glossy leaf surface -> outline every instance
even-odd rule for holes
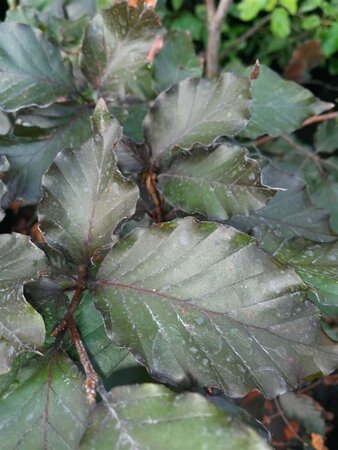
[[[83,108],[72,109],[72,113],[70,116],[67,108],[59,107],[58,115],[52,118],[45,115],[33,115],[26,119],[28,123],[42,127],[45,124],[54,122],[54,127],[50,130],[48,135],[40,139],[22,137],[0,138],[0,154],[5,155],[10,163],[10,169],[6,175],[5,179],[11,198],[19,199],[30,202],[37,202],[41,196],[41,178],[45,171],[49,168],[55,157],[59,152],[65,148],[71,148],[80,146],[83,142],[89,138],[91,134],[89,116],[87,109]],[[65,117],[61,126],[56,126],[61,119],[62,111]]]
[[[156,91],[159,93],[163,91],[172,85],[188,77],[200,77],[202,74],[202,65],[201,61],[196,55],[190,35],[186,32],[173,32],[168,34],[165,38],[163,47],[154,59],[153,70],[153,76],[155,83]]]
[[[223,73],[217,80],[193,79],[187,79],[182,81],[157,97],[144,121],[144,127],[146,140],[152,151],[152,160],[156,159],[163,153],[177,146],[187,149],[191,148],[194,143],[210,144],[219,136],[233,136],[239,133],[247,124],[249,117],[249,107],[250,97],[249,80],[230,73]]]
[[[321,123],[317,128],[314,141],[315,147],[317,153],[333,153],[338,147],[338,120],[331,120]]]
[[[82,440],[80,446],[80,450],[99,449],[144,449],[155,450],[167,448],[171,450],[197,450],[201,449],[214,450],[231,450],[236,448],[243,450],[269,450],[269,445],[256,432],[215,407],[199,394],[189,393],[177,395],[165,387],[153,384],[120,387],[112,390],[106,400],[96,408],[92,417],[92,422]]]
[[[263,232],[259,231],[256,235],[262,248],[280,261],[292,266],[305,283],[316,289],[319,295],[319,306],[328,307],[338,312],[338,240],[328,243],[314,243],[302,239],[282,240],[271,231]]]
[[[23,295],[23,283],[39,276],[39,273],[47,270],[44,253],[31,243],[28,237],[17,234],[2,234],[0,237],[0,307],[1,311],[0,324],[0,373],[4,373],[10,370],[11,364],[17,354],[23,351],[32,350],[43,345],[45,336],[45,330],[44,323],[41,316],[36,312],[32,306],[27,303]]]
[[[3,156],[0,156],[0,223],[4,216],[4,212],[1,207],[1,202],[2,198],[7,191],[7,187],[6,186],[1,180],[2,177],[4,172],[8,170],[9,167],[7,159]]]
[[[252,92],[251,119],[243,135],[252,139],[264,134],[268,134],[272,136],[278,136],[284,134],[288,134],[300,127],[303,121],[310,116],[315,115],[332,108],[333,104],[321,101],[315,97],[310,91],[291,81],[286,81],[275,72],[267,67],[262,65],[258,79],[252,81]]]
[[[132,183],[123,178],[116,166],[116,158],[113,150],[121,138],[121,129],[117,121],[111,118],[104,102],[100,100],[92,118],[94,134],[93,138],[88,141],[79,149],[65,150],[59,154],[43,179],[43,197],[39,209],[41,228],[44,233],[49,244],[63,253],[72,263],[87,264],[96,253],[104,247],[112,244],[112,233],[121,220],[133,214],[138,196],[138,188]]]
[[[83,387],[83,376],[72,362],[63,356],[55,356],[45,362],[41,357],[32,360],[18,368],[14,374],[10,374],[8,378],[13,378],[11,383],[6,382],[5,376],[0,377],[0,386],[7,383],[7,389],[4,389],[0,398],[1,449],[19,448],[32,449],[57,449],[64,450],[75,449],[86,427],[89,411]]]
[[[275,231],[278,237],[288,239],[295,237],[302,237],[313,241],[324,242],[334,241],[336,236],[329,227],[329,214],[323,209],[316,207],[310,199],[306,185],[296,176],[291,176],[281,172],[272,167],[272,171],[268,166],[267,170],[263,170],[263,181],[270,186],[277,186],[286,190],[278,192],[270,202],[260,210],[248,217],[235,217],[233,220],[234,225],[246,231],[250,230],[254,227],[263,227],[267,226]]]
[[[45,106],[52,104],[62,98],[74,95],[75,89],[70,66],[62,61],[59,50],[47,41],[40,31],[24,24],[10,22],[0,24],[0,107],[8,111],[15,111],[21,108],[34,105]]]
[[[190,153],[176,155],[168,170],[163,171],[158,178],[158,186],[164,197],[172,206],[178,207],[187,213],[201,213],[210,220],[226,220],[234,214],[248,214],[263,207],[277,191],[262,184],[260,170],[257,162],[247,157],[247,151],[237,146],[224,144],[211,151],[203,147],[193,148]]]
[[[231,396],[242,396],[252,388],[259,388],[266,396],[273,397],[298,384],[301,378],[320,371],[329,372],[338,362],[338,349],[321,332],[316,307],[304,300],[306,287],[292,269],[280,268],[270,257],[256,247],[254,239],[229,227],[187,218],[177,223],[171,222],[147,229],[138,229],[122,240],[108,253],[99,269],[95,291],[96,303],[103,315],[109,335],[115,344],[127,347],[149,369],[152,376],[179,385],[189,385],[192,381],[209,386],[218,386]]]
[[[120,92],[124,84],[128,82],[146,62],[146,57],[152,46],[156,34],[159,30],[159,20],[152,9],[143,6],[143,2],[139,2],[137,7],[128,6],[128,2],[121,2],[115,4],[112,8],[100,11],[91,21],[86,31],[83,43],[81,62],[82,72],[94,88],[107,98],[111,97]]]

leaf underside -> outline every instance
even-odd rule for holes
[[[273,397],[297,385],[303,377],[321,371],[325,374],[334,368],[338,358],[337,349],[324,335],[320,329],[316,307],[304,299],[306,287],[292,269],[278,267],[269,256],[256,247],[252,239],[230,227],[207,223],[199,223],[190,217],[176,223],[168,223],[148,229],[140,229],[133,232],[110,251],[99,269],[95,291],[96,303],[103,315],[109,335],[116,344],[129,348],[139,361],[149,369],[151,374],[161,380],[180,385],[200,384],[219,387],[232,396],[244,396],[251,388],[258,388],[268,397]]]

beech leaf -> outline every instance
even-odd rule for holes
[[[112,8],[100,11],[88,25],[83,42],[81,60],[81,66],[82,72],[95,89],[107,98],[112,97],[121,91],[121,87],[130,80],[146,62],[146,57],[151,48],[159,28],[159,20],[153,10],[143,5],[143,2],[138,2],[136,6],[128,6],[128,2],[124,1],[115,4]]]
[[[190,149],[194,143],[211,144],[217,138],[221,136],[233,136],[239,133],[247,124],[249,117],[250,90],[249,79],[237,76],[231,73],[222,73],[216,80],[194,79],[186,79],[175,85],[158,96],[144,120],[144,131],[146,140],[152,151],[153,161],[163,153],[170,150],[175,146]]]
[[[23,294],[23,283],[38,277],[41,271],[46,271],[46,260],[43,252],[30,242],[29,237],[17,234],[2,234],[0,237],[0,307],[1,311],[0,324],[0,374],[8,372],[11,368],[11,364],[17,354],[24,351],[29,351],[42,346],[45,338],[45,327],[42,317],[36,312],[32,306],[27,303]]]
[[[267,252],[273,255],[275,259],[293,267],[297,273],[303,280],[307,284],[315,289],[319,296],[319,307],[326,311],[338,313],[338,240],[327,243],[318,243],[307,241],[301,238],[289,240],[280,238],[270,230],[256,230],[255,236],[259,241],[262,248]]]
[[[153,76],[155,83],[156,91],[159,93],[176,83],[188,77],[200,77],[202,74],[202,62],[196,55],[191,37],[189,33],[185,31],[175,31],[168,34],[165,38],[163,47],[155,57],[153,67]]]
[[[292,268],[280,268],[272,259],[256,246],[253,239],[231,227],[207,222],[202,224],[189,217],[180,221],[167,223],[147,229],[138,229],[119,242],[106,256],[98,271],[96,284],[93,288],[97,306],[103,314],[109,336],[117,345],[129,348],[139,361],[147,367],[152,376],[175,385],[190,385],[191,382],[221,388],[230,396],[243,396],[251,389],[258,388],[268,397],[274,397],[297,385],[302,378],[320,371],[327,374],[338,363],[338,348],[321,332],[317,308],[305,299],[306,287]]]
[[[11,198],[22,200],[29,202],[38,202],[41,196],[41,180],[42,176],[50,166],[54,158],[62,149],[77,147],[90,137],[90,129],[89,114],[87,108],[75,108],[59,106],[57,114],[52,118],[47,118],[49,108],[45,111],[45,115],[36,115],[31,111],[32,115],[24,121],[31,126],[43,126],[45,122],[54,123],[54,127],[45,138],[35,139],[37,138],[18,137],[0,138],[0,154],[6,155],[11,167],[5,177],[5,179]],[[64,117],[62,125],[58,126],[60,123],[62,114]],[[52,110],[56,113],[56,109],[53,106]]]
[[[176,152],[168,170],[164,170],[158,177],[158,186],[166,201],[174,207],[178,207],[187,213],[199,213],[204,215],[210,220],[226,220],[234,214],[248,214],[263,207],[274,195],[278,191],[262,184],[260,171],[258,163],[247,156],[247,151],[237,146],[229,144],[224,144],[212,150],[199,146],[184,154],[180,154]]]
[[[116,158],[113,150],[121,138],[121,129],[117,121],[111,117],[103,100],[99,101],[92,118],[94,134],[92,138],[79,149],[67,149],[59,153],[51,167],[43,178],[43,196],[39,208],[39,220],[41,224],[41,228],[49,244],[64,254],[72,263],[85,264],[89,263],[92,257],[103,248],[112,244],[112,233],[119,223],[125,218],[133,214],[138,196],[138,190],[137,186],[123,178],[116,166]]]
[[[203,396],[195,393],[176,394],[165,387],[154,384],[144,384],[142,385],[126,386],[114,388],[103,402],[94,411],[90,425],[81,441],[80,450],[115,448],[113,449],[147,449],[194,450],[198,449],[227,450],[239,449],[244,450],[268,450],[271,446],[252,429],[230,415],[226,414],[206,400]]]
[[[89,410],[83,386],[84,378],[75,365],[67,358],[63,356],[55,356],[50,359],[34,359],[18,368],[12,383],[7,383],[8,387],[4,390],[0,399],[0,419],[2,435],[1,449],[19,448],[32,449],[57,449],[64,450],[75,449],[87,425]],[[2,381],[6,382],[3,375],[0,379],[0,388]]]
[[[47,106],[57,101],[61,97],[71,97],[76,91],[70,66],[63,63],[59,50],[51,44],[47,40],[39,30],[24,24],[12,22],[0,23],[0,107],[7,111],[14,111],[29,106]]]
[[[1,180],[3,173],[3,172],[7,171],[9,167],[7,159],[3,156],[0,156],[0,223],[4,216],[4,212],[1,207],[2,198],[7,191],[7,187],[6,186]]]
[[[319,114],[333,107],[332,103],[324,102],[318,99],[308,90],[294,82],[285,80],[279,75],[271,69],[263,65],[260,67],[260,74],[257,79],[252,81],[252,93],[251,118],[249,123],[243,134],[246,137],[253,139],[264,134],[268,134],[275,137],[284,134],[289,134],[301,126],[302,122],[310,116]]]
[[[275,231],[276,235],[280,238],[289,239],[293,237],[302,237],[313,241],[324,242],[334,241],[337,237],[332,231],[329,225],[329,215],[327,211],[321,208],[316,207],[309,196],[308,190],[304,182],[294,175],[289,175],[278,170],[272,166],[267,166],[263,171],[263,182],[271,186],[277,186],[284,189],[277,193],[270,202],[261,209],[250,216],[246,217],[242,216],[237,216],[232,219],[232,224],[244,231],[248,232],[254,227],[263,227],[267,226]]]

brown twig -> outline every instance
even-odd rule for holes
[[[81,339],[81,337],[77,329],[73,316],[70,316],[67,321],[68,328],[70,332],[73,341],[76,347],[80,360],[85,372],[86,376],[85,384],[86,396],[89,403],[92,404],[95,402],[96,388],[98,382],[98,378],[94,369],[90,361],[89,357]]]
[[[221,30],[222,23],[227,13],[232,2],[232,0],[220,0],[217,9],[215,6],[214,0],[205,0],[207,12],[208,30],[208,39],[206,55],[206,67],[207,77],[211,78],[216,75],[218,71],[219,53]]]
[[[282,408],[279,403],[279,401],[277,398],[273,400],[275,406],[280,416],[288,428],[293,431],[293,436],[299,440],[303,445],[307,445],[307,444],[301,437],[297,432],[295,432],[291,424],[285,414]]]
[[[302,128],[312,124],[319,123],[327,120],[331,120],[337,118],[338,116],[338,111],[334,111],[332,112],[320,115],[313,116],[307,119],[303,122],[299,128]],[[274,136],[266,135],[254,141],[252,141],[252,144],[258,147],[280,137],[281,136]]]
[[[76,287],[74,294],[66,314],[62,322],[52,331],[51,335],[60,339],[62,339],[64,332],[68,329],[70,332],[72,340],[75,345],[82,365],[86,375],[85,387],[87,399],[90,404],[95,402],[96,387],[98,382],[98,378],[83,344],[74,319],[74,313],[82,298],[83,291],[85,290],[85,283],[87,275],[87,268],[84,266],[80,266]]]
[[[62,322],[52,331],[51,336],[55,337],[67,329],[69,320],[72,318],[79,303],[82,297],[83,292],[85,287],[85,281],[87,274],[87,270],[85,266],[80,266],[76,289],[66,314]]]
[[[268,14],[259,20],[250,28],[244,33],[240,35],[237,39],[230,43],[226,46],[221,54],[221,58],[225,57],[229,54],[231,50],[236,49],[240,44],[244,42],[250,37],[253,35],[270,20],[271,14]]]
[[[154,209],[153,218],[154,219],[156,223],[158,223],[162,222],[162,200],[156,186],[156,173],[150,170],[144,174],[145,183],[148,193],[152,199],[154,205]]]

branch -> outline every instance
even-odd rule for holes
[[[232,2],[232,0],[221,0],[216,10],[214,0],[205,0],[206,4],[207,11],[208,27],[208,40],[206,58],[206,69],[208,78],[211,78],[217,74],[218,70],[219,53],[221,30],[222,23],[227,13]]]
[[[88,355],[81,339],[81,337],[77,329],[73,316],[69,317],[67,322],[68,328],[70,332],[72,340],[76,347],[80,360],[85,372],[86,376],[85,387],[87,399],[90,405],[95,402],[96,388],[98,382],[98,378],[94,369],[91,363]]]
[[[247,39],[253,35],[263,26],[270,20],[271,14],[268,14],[255,23],[254,25],[232,42],[228,45],[226,46],[221,55],[221,58],[223,58],[229,54],[229,52],[237,47],[242,43],[246,41]]]
[[[313,116],[307,119],[303,122],[299,128],[302,128],[309,125],[322,122],[327,120],[331,120],[337,118],[338,118],[338,111],[334,111],[332,112],[320,115]],[[258,147],[280,137],[281,136],[274,136],[266,135],[256,140],[251,142],[251,144],[257,147]]]

